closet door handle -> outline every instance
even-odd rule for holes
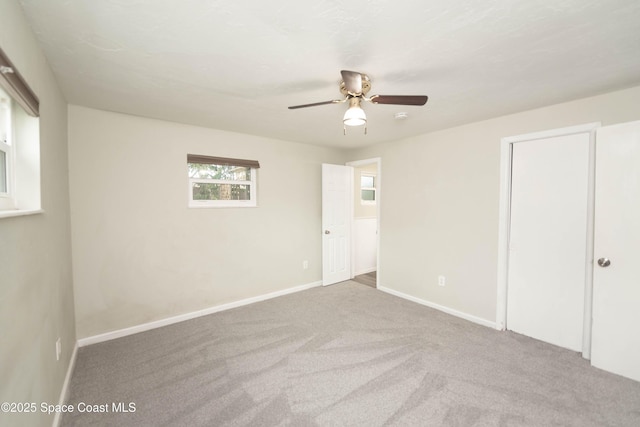
[[[597,262],[599,266],[605,268],[603,267],[608,267],[611,263],[611,261],[607,258],[599,258]]]

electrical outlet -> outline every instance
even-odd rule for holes
[[[446,283],[446,279],[445,276],[441,275],[439,276],[438,277],[438,286],[444,287]]]
[[[61,339],[59,336],[56,342],[56,360],[58,361],[60,360],[61,350]]]
[[[309,265],[307,260],[304,260],[303,263],[303,269],[305,270],[309,268]]]

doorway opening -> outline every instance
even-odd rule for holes
[[[376,158],[348,162],[347,165],[353,167],[353,203],[352,216],[351,257],[352,279],[361,284],[376,288],[379,282],[379,236],[381,188],[381,158]]]

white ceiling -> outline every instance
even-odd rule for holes
[[[72,104],[306,143],[352,148],[411,136],[443,128],[633,86],[640,84],[640,1],[636,0],[369,0],[269,0],[20,0],[68,101]],[[425,107],[363,104],[369,120],[367,136],[361,128],[349,128],[343,137],[342,119],[347,103],[288,111],[287,106],[342,98],[338,88],[341,68],[368,74],[372,81],[371,95],[429,95],[429,101]],[[410,117],[402,122],[394,119],[395,112],[406,111]]]

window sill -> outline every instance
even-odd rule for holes
[[[0,219],[4,218],[13,217],[25,216],[39,214],[44,213],[44,210],[40,209],[25,209],[23,210],[12,210],[0,211]]]
[[[239,208],[256,208],[259,206],[255,205],[244,204],[240,205],[220,205],[216,206],[200,204],[189,204],[188,207],[190,209],[218,209]]]

